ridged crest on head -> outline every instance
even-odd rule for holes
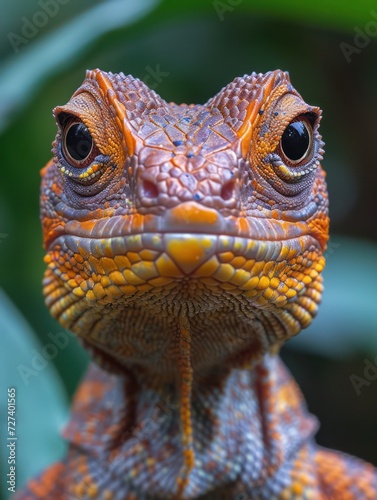
[[[219,109],[224,118],[226,123],[232,127],[237,132],[243,127],[247,126],[247,122],[252,123],[268,95],[278,86],[284,84],[290,86],[290,81],[288,73],[278,70],[267,74],[255,73],[236,78],[206,103],[206,107]]]

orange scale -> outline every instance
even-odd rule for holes
[[[286,258],[289,261],[295,262],[297,251],[296,249],[292,248],[290,248],[288,252],[288,254]]]
[[[75,296],[81,298],[85,297],[85,292],[79,287],[77,287],[73,289],[72,292]]]
[[[162,254],[157,260],[155,263],[157,269],[162,277],[182,277],[182,273],[175,263],[171,260],[169,256],[165,254]]]
[[[266,263],[265,261],[259,261],[261,262],[256,262],[254,266],[252,271],[253,273],[253,275],[258,276],[262,274]]]
[[[293,482],[291,488],[292,493],[295,495],[301,495],[304,493],[304,489],[302,484],[298,482]]]
[[[313,281],[311,276],[305,275],[302,279],[302,281],[304,285],[308,285]]]
[[[106,296],[106,293],[100,283],[97,283],[93,288],[93,292],[98,300]]]
[[[82,484],[84,483],[77,483],[79,484],[74,484],[70,486],[70,494],[71,494],[78,500],[84,496],[85,494],[85,485]]]
[[[275,268],[275,262],[270,261],[266,263],[263,269],[263,273],[268,276],[272,273],[272,277],[274,273],[273,272]]]
[[[211,258],[199,267],[193,274],[193,276],[202,277],[211,277],[216,272],[220,265],[218,259],[214,256]]]
[[[158,277],[148,280],[148,283],[154,287],[163,287],[172,282],[173,280],[170,278],[159,276]]]
[[[125,269],[129,269],[131,266],[130,260],[125,256],[123,255],[117,255],[119,256],[115,256],[114,259],[113,259],[117,269],[122,272]]]
[[[111,285],[112,283],[109,277],[110,276],[104,275],[106,276],[102,276],[100,281],[101,285],[105,288]]]
[[[156,277],[160,274],[159,273],[155,266],[154,262],[148,261],[142,261],[132,265],[131,270],[134,273],[140,278],[144,280],[148,280]]]
[[[236,256],[238,257],[234,257],[231,262],[230,262],[233,267],[237,269],[243,268],[245,263],[246,263],[246,259],[245,258],[241,256]]]
[[[74,279],[69,279],[67,283],[69,287],[74,288],[76,288],[78,285],[77,281]]]
[[[220,264],[218,268],[214,274],[213,273],[213,277],[220,281],[225,282],[229,281],[232,276],[233,276],[234,272],[234,268],[229,264]]]
[[[145,280],[142,279],[137,276],[132,270],[128,269],[126,269],[125,271],[124,269],[123,276],[125,277],[127,284],[136,285],[140,285],[145,283]]]
[[[113,258],[106,257],[102,257],[100,260],[101,265],[105,272],[105,274],[109,274],[110,272],[118,269],[116,264]]]
[[[144,249],[139,252],[140,259],[147,261],[154,261],[157,259],[160,254],[160,252],[155,251],[147,249]]]
[[[101,272],[101,274],[106,274],[100,263],[99,259],[98,259],[92,255],[89,255],[88,259],[87,259],[92,269],[96,272]]]
[[[278,278],[274,276],[275,277],[271,277],[270,282],[270,287],[274,289],[277,289],[281,283],[281,282]]]
[[[270,284],[270,279],[266,276],[262,276],[259,280],[259,281],[256,287],[259,290],[264,290],[268,288]]]
[[[127,281],[123,274],[119,271],[112,271],[108,276],[112,284],[119,286],[120,285],[125,285],[129,283]]]
[[[95,295],[92,290],[88,290],[86,294],[86,297],[89,301],[94,302],[97,300]]]
[[[90,497],[88,498],[98,498],[98,486],[94,483],[93,482],[87,486],[86,494]]]
[[[146,292],[152,289],[154,287],[147,283],[143,284],[138,286],[138,290],[142,292]]]
[[[229,279],[230,283],[240,286],[244,285],[250,278],[250,273],[241,269],[237,269],[234,273],[230,280]]]
[[[228,263],[234,259],[234,254],[231,252],[223,252],[218,255],[218,258],[221,263]]]
[[[267,288],[263,293],[263,297],[269,301],[272,301],[275,293],[271,288]]]
[[[81,265],[84,261],[83,257],[79,254],[75,253],[74,256],[74,258],[77,263],[81,263]]]
[[[281,306],[286,305],[287,301],[287,298],[283,295],[281,295],[277,297],[276,296],[275,303],[281,307]]]
[[[127,257],[129,260],[131,264],[139,262],[142,260],[139,253],[133,252],[127,252]]]
[[[247,271],[251,271],[253,268],[255,264],[255,260],[250,259],[245,262],[243,266],[243,269]]]
[[[122,291],[124,295],[129,296],[130,296],[136,293],[138,290],[139,289],[132,285],[122,285],[124,286],[119,286],[120,290]]]

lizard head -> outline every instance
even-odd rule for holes
[[[172,377],[185,366],[204,372],[211,367],[245,367],[309,325],[317,310],[322,290],[323,255],[328,237],[327,195],[324,172],[320,165],[323,144],[318,130],[321,112],[318,108],[307,104],[292,86],[287,73],[280,71],[238,77],[204,105],[170,105],[139,80],[134,77],[88,70],[85,80],[66,105],[54,109],[58,130],[53,150],[54,158],[42,171],[41,208],[47,268],[44,280],[44,292],[48,307],[61,324],[79,336],[98,362],[109,367],[137,367],[155,376]]]

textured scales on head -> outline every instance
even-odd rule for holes
[[[85,81],[66,105],[54,109],[59,129],[54,146],[54,160],[44,169],[41,198],[47,269],[44,281],[46,301],[52,313],[62,325],[76,333],[93,354],[95,360],[108,369],[128,370],[144,385],[156,388],[165,383],[177,382],[180,389],[184,464],[177,492],[178,497],[184,493],[194,461],[191,410],[192,396],[203,377],[222,380],[235,368],[252,367],[267,352],[276,351],[284,341],[308,325],[316,312],[322,290],[323,253],[328,236],[327,195],[323,171],[320,165],[322,144],[318,129],[320,110],[305,103],[290,83],[288,74],[280,71],[237,78],[204,105],[170,105],[137,78],[95,70],[88,72]],[[309,143],[301,158],[293,148],[291,138],[296,132]]]

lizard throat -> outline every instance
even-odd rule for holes
[[[284,241],[262,241],[222,235],[184,234],[147,234],[118,237],[93,241],[82,237],[68,235],[59,237],[45,259],[48,265],[44,282],[44,291],[48,307],[61,324],[75,333],[98,352],[124,366],[140,366],[154,377],[173,378],[178,374],[177,359],[174,354],[175,338],[183,317],[187,318],[186,327],[190,333],[194,354],[193,371],[204,373],[220,363],[232,366],[245,366],[245,357],[249,363],[309,325],[316,312],[322,290],[321,272],[325,263],[319,245],[313,237],[306,235]]]

